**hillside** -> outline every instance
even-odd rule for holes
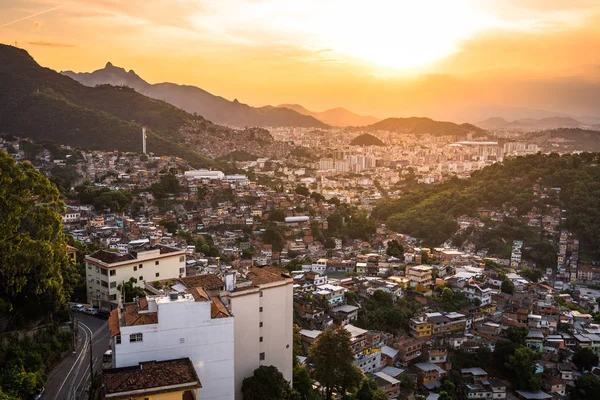
[[[560,128],[528,133],[522,138],[529,142],[539,144],[541,151],[571,152],[576,151],[586,151],[596,152],[600,151],[600,130],[594,130],[575,128]]]
[[[130,88],[105,85],[94,87],[88,87],[50,69],[39,66],[27,52],[12,46],[0,45],[0,132],[42,140],[48,140],[88,149],[132,151],[141,151],[141,125],[148,127],[148,150],[156,154],[178,156],[187,160],[194,166],[214,166],[214,161],[201,155],[218,156],[236,150],[263,150],[272,138],[267,131],[235,130],[217,125],[199,116],[190,114],[165,102],[147,97]]]
[[[375,132],[379,130],[400,133],[425,134],[429,134],[437,136],[453,136],[466,137],[469,133],[476,137],[487,135],[487,131],[470,124],[456,124],[451,122],[437,121],[428,118],[418,117],[411,117],[407,118],[389,118],[368,126],[364,128]]]
[[[528,219],[527,214],[537,209],[549,213],[552,207],[558,210],[566,210],[566,222],[561,226],[576,234],[581,243],[581,255],[596,260],[600,255],[600,215],[598,211],[598,198],[600,191],[600,153],[583,153],[579,155],[536,154],[529,156],[512,158],[477,171],[468,180],[453,179],[437,185],[423,185],[401,197],[378,204],[373,211],[374,217],[387,223],[391,229],[419,238],[427,245],[437,246],[451,239],[455,245],[459,246],[467,242],[473,243],[479,249],[488,249],[491,254],[506,255],[513,240],[526,240],[526,245],[538,246],[542,250],[547,244],[539,229],[535,230],[527,225]],[[503,223],[482,218],[485,223],[485,227],[459,232],[455,218],[462,216],[479,217],[480,209],[497,210],[503,214]],[[551,255],[557,254],[554,248],[546,248],[545,253]],[[535,185],[541,186],[537,193],[533,190]],[[549,188],[561,188],[559,193]]]
[[[320,112],[311,111],[298,104],[281,104],[276,107],[290,109],[304,115],[309,115],[327,124],[334,126],[363,126],[375,123],[379,121],[378,118],[371,116],[365,116],[354,113],[346,109],[340,107]]]
[[[491,130],[507,130],[505,129],[526,131],[543,130],[562,128],[583,128],[587,125],[573,118],[567,117],[555,116],[538,119],[530,118],[526,118],[509,121],[499,117],[492,117],[478,123],[476,125],[484,129]]]
[[[351,146],[383,146],[385,145],[381,140],[374,136],[370,134],[363,134],[354,138],[350,143]]]
[[[87,86],[93,87],[98,85],[107,84],[115,86],[127,86],[147,96],[165,101],[190,113],[196,113],[216,123],[239,127],[292,126],[325,128],[326,124],[312,117],[286,109],[268,106],[256,108],[236,101],[230,101],[222,97],[216,96],[198,87],[168,83],[150,84],[136,74],[133,70],[127,71],[108,62],[104,68],[90,73],[76,73],[72,71],[65,71],[61,73]]]

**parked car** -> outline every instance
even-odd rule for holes
[[[96,315],[98,312],[98,310],[94,308],[84,308],[83,307],[82,312],[89,315]]]
[[[41,399],[45,391],[45,387],[40,387],[42,388],[38,388],[35,395],[34,396],[34,400],[38,400]]]
[[[75,304],[71,306],[71,310],[74,311],[83,311],[83,310],[85,307],[81,304]]]
[[[112,360],[112,350],[110,349],[103,354],[103,362],[111,362]]]

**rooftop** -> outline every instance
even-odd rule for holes
[[[189,288],[203,288],[209,290],[220,290],[224,285],[224,284],[221,278],[215,274],[202,274],[200,275],[191,276],[180,278],[179,277],[179,281]]]
[[[196,389],[202,387],[193,365],[189,358],[181,358],[172,360],[143,362],[137,366],[109,369],[103,370],[104,394],[106,399],[126,400],[143,395],[150,395]]]

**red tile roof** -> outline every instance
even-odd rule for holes
[[[212,298],[211,311],[211,318],[225,318],[230,317],[230,315],[228,311],[220,299],[216,298]]]
[[[144,362],[136,366],[103,370],[103,383],[104,399],[124,400],[163,393],[173,393],[202,388],[200,381],[193,365],[189,358],[182,358],[173,360]]]
[[[108,322],[109,329],[111,336],[112,337],[116,336],[120,334],[119,313],[119,309],[115,309],[111,311]]]
[[[193,298],[197,302],[209,301],[210,299],[208,295],[203,288],[197,287],[198,288],[193,288],[189,290],[189,293],[192,294]]]
[[[251,267],[247,275],[254,285],[258,285],[276,282],[281,281],[285,281],[286,278],[291,278],[287,271],[276,267],[271,266],[267,266],[262,268],[256,267]]]
[[[138,310],[137,304],[127,304],[125,307],[125,326],[134,326],[141,325],[154,324],[158,323],[158,316],[157,312],[139,313]]]
[[[219,290],[223,288],[224,284],[221,278],[220,278],[215,274],[202,274],[200,275],[191,276],[189,277],[179,278],[179,281],[188,288],[195,288],[200,287],[209,290]]]

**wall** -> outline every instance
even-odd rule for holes
[[[210,302],[197,302],[181,300],[171,302],[167,297],[158,304],[158,324],[126,327],[121,327],[121,344],[114,347],[115,367],[132,366],[144,361],[157,361],[187,357],[193,362],[203,387],[199,391],[199,399],[230,400],[234,395],[234,318],[210,319]],[[129,343],[129,335],[133,333],[143,333],[143,342]]]

